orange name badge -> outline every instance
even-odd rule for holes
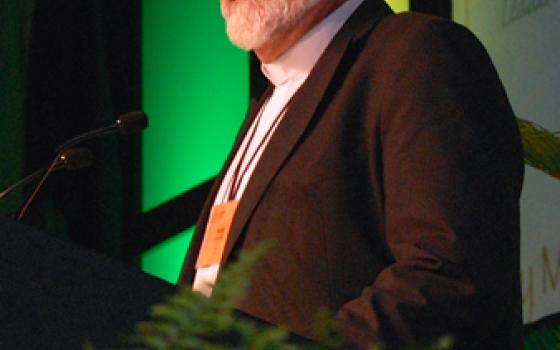
[[[208,221],[201,248],[197,259],[196,266],[197,269],[203,267],[220,264],[225,248],[226,243],[230,230],[235,212],[236,212],[239,202],[237,199],[223,204],[217,205],[212,208],[209,221]]]

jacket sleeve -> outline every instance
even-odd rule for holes
[[[393,260],[362,293],[358,298],[344,305],[337,313],[336,320],[348,343],[344,348],[363,348],[374,342],[382,341],[391,347],[429,342],[447,333],[455,337],[456,349],[492,349],[515,348],[508,343],[520,322],[519,267],[519,198],[523,172],[522,152],[517,125],[502,85],[484,48],[469,31],[448,21],[432,19],[426,25],[409,27],[414,33],[399,33],[383,54],[387,79],[380,84],[383,88],[382,116],[380,129],[382,152],[385,240]],[[398,19],[387,19],[385,30],[399,32]]]

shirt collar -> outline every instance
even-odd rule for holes
[[[278,86],[290,81],[304,79],[307,77],[323,52],[349,17],[364,0],[348,0],[304,35],[298,42],[274,61],[266,64],[261,64],[261,69],[263,73],[274,86]]]

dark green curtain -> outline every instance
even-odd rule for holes
[[[56,146],[76,134],[113,123],[119,113],[139,109],[139,41],[140,25],[139,4],[93,0],[68,1],[64,0],[27,0],[1,3],[2,48],[7,47],[8,60],[2,60],[2,70],[10,79],[2,79],[2,105],[1,143],[3,156],[0,183],[3,188],[20,177],[48,163]],[[90,142],[86,146],[93,152],[95,160],[93,167],[84,170],[53,174],[32,207],[24,221],[46,230],[51,234],[116,257],[132,259],[127,249],[128,231],[139,210],[139,137],[123,138],[110,137]],[[31,188],[13,195],[0,208],[4,215],[16,210]]]
[[[31,15],[33,11],[33,0],[8,1],[2,0],[0,4],[0,131],[0,189],[7,187],[21,176],[23,151],[23,112],[25,93],[25,81],[31,21]],[[6,212],[14,209],[21,199],[17,193],[0,201],[0,211]]]

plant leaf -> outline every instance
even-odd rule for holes
[[[524,157],[525,163],[542,171],[560,180],[560,140],[559,133],[550,132],[543,127],[533,122],[521,118],[517,118],[518,124],[522,137],[524,152]]]

